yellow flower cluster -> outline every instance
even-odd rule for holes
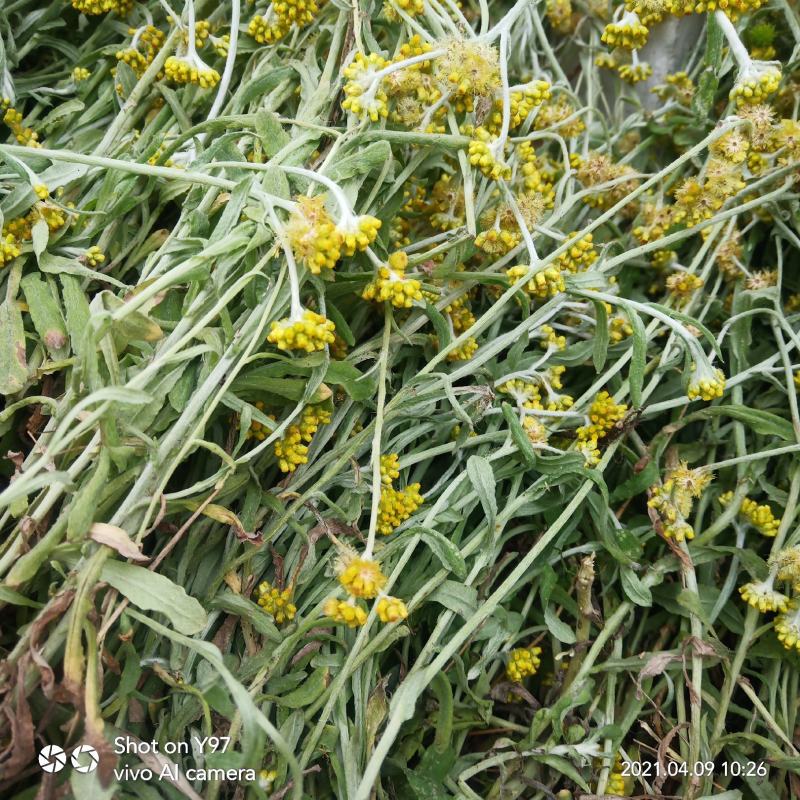
[[[464,39],[452,37],[443,43],[445,53],[437,62],[437,75],[449,84],[453,93],[462,103],[465,111],[473,111],[474,101],[480,97],[493,97],[496,90],[500,85],[499,55],[496,48],[477,39]]]
[[[694,530],[687,520],[693,508],[694,500],[700,497],[713,479],[713,474],[704,468],[690,469],[682,461],[677,467],[668,471],[662,484],[651,488],[648,506],[657,510],[664,524],[664,535],[677,541],[689,540],[694,537]]]
[[[363,299],[381,302],[390,302],[395,308],[411,308],[414,301],[422,300],[421,284],[419,280],[404,277],[409,256],[403,251],[396,251],[389,256],[386,265],[379,268],[377,277],[363,289],[362,295]]]
[[[475,246],[490,255],[503,255],[509,252],[517,246],[521,240],[521,233],[514,222],[514,229],[510,229],[502,227],[504,220],[497,222],[495,226],[482,231],[475,237]]]
[[[274,450],[281,472],[293,472],[299,465],[307,463],[308,448],[303,442],[310,443],[319,426],[325,424],[329,424],[331,419],[331,412],[320,405],[308,405],[303,410],[299,421],[287,427],[283,437],[275,442]],[[259,431],[255,434],[258,439],[262,428],[259,424]],[[263,441],[264,437],[262,433],[260,437]]]
[[[370,215],[361,215],[340,225],[338,229],[341,237],[342,254],[350,258],[358,251],[363,253],[375,240],[382,224],[380,220]]]
[[[573,404],[573,398],[569,395],[559,393],[553,390],[562,388],[561,377],[565,369],[562,365],[549,369],[546,376],[539,376],[540,383],[520,378],[516,378],[499,385],[498,390],[513,397],[519,408],[531,410],[564,411],[570,408]],[[544,402],[542,398],[540,384],[545,390],[547,398]]]
[[[344,624],[352,628],[364,625],[367,619],[367,615],[365,611],[351,599],[345,600],[339,600],[335,598],[329,598],[325,603],[323,607],[324,614],[332,619],[337,623]]]
[[[607,155],[594,152],[581,160],[576,170],[576,177],[587,189],[614,181],[620,181],[612,186],[606,186],[599,192],[590,194],[584,198],[584,202],[591,206],[605,210],[613,206],[636,188],[639,182],[637,178],[632,177],[633,170],[630,166],[613,162]]]
[[[324,4],[324,0],[277,0],[271,4],[271,13],[268,20],[260,15],[255,15],[250,21],[248,28],[248,34],[261,44],[271,44],[285,36],[293,26],[301,28],[311,23]]]
[[[604,794],[612,796],[626,797],[628,794],[625,777],[623,774],[623,761],[618,753],[609,772],[608,779]]]
[[[617,343],[633,334],[633,329],[629,320],[625,317],[620,315],[609,318],[609,337],[611,342]]]
[[[300,196],[287,224],[286,233],[294,255],[300,261],[314,274],[319,274],[324,269],[333,269],[340,257],[344,238],[325,208],[325,195],[318,195],[314,197]]]
[[[533,144],[529,141],[524,141],[517,147],[517,154],[520,160],[520,171],[523,177],[524,186],[526,191],[539,198],[539,202],[542,208],[552,208],[555,200],[555,192],[553,183],[545,175],[543,166],[534,149]]]
[[[88,16],[99,15],[113,11],[122,16],[126,15],[132,8],[134,0],[71,0],[72,7],[79,12]]]
[[[334,334],[335,328],[334,323],[316,312],[305,309],[300,319],[285,318],[271,323],[271,330],[267,338],[270,343],[274,344],[280,349],[285,351],[300,350],[312,352],[324,349],[326,344],[332,344],[335,338]]]
[[[607,391],[602,391],[597,395],[588,412],[589,424],[576,428],[576,450],[584,455],[587,465],[592,466],[598,463],[601,454],[598,445],[600,439],[604,438],[625,415],[627,411],[627,406],[623,404],[615,404]]]
[[[560,269],[575,273],[588,270],[597,259],[598,254],[593,242],[593,236],[590,232],[579,239],[576,232],[572,232],[567,237],[570,245],[569,249],[557,257],[556,262]]]
[[[80,82],[86,80],[90,77],[91,73],[89,69],[77,66],[73,69],[72,74],[73,80]]]
[[[380,456],[380,471],[382,483],[386,485],[391,485],[393,481],[399,477],[399,456],[395,453]]]
[[[380,79],[376,77],[376,73],[388,66],[389,62],[373,52],[368,56],[359,51],[351,64],[343,70],[343,75],[347,80],[343,88],[345,98],[341,104],[344,109],[363,119],[370,119],[373,123],[388,116],[388,97],[381,85]]]
[[[406,14],[412,17],[416,17],[422,15],[425,9],[424,0],[385,0],[383,7],[384,16],[392,22],[400,18],[400,16],[395,9],[400,9]]]
[[[137,77],[141,77],[153,61],[161,48],[166,38],[164,32],[152,25],[148,25],[140,29],[130,28],[127,33],[134,38],[135,45],[116,52],[116,59],[127,64],[133,71]]]
[[[164,67],[165,76],[176,84],[193,84],[205,89],[212,88],[219,83],[220,75],[216,70],[200,62],[195,64],[187,58],[176,56],[170,56],[166,61]]]
[[[24,126],[22,123],[23,116],[21,112],[13,107],[9,98],[3,98],[0,104],[0,108],[3,112],[2,120],[10,129],[19,144],[30,147],[40,147],[38,140],[38,134],[31,128]]]
[[[288,32],[290,26],[286,25],[282,20],[273,19],[272,22],[261,15],[255,15],[250,21],[248,25],[248,34],[260,44],[272,44],[283,38]]]
[[[612,22],[606,26],[600,40],[611,47],[619,47],[631,50],[642,48],[646,43],[649,33],[648,27],[642,24],[635,12],[628,12],[617,22]]]
[[[420,483],[414,483],[401,490],[395,489],[392,485],[382,487],[379,505],[377,529],[382,535],[389,535],[404,522],[420,507],[424,499],[420,493]]]
[[[617,67],[617,71],[621,79],[631,84],[635,84],[646,80],[651,76],[653,71],[651,66],[647,63],[643,62],[637,63],[621,64]]]
[[[524,291],[533,297],[546,299],[566,290],[565,282],[559,270],[552,265],[542,270],[536,271],[523,287]],[[516,285],[530,271],[528,266],[519,265],[508,269],[506,273],[512,285]]]
[[[365,559],[352,556],[343,560],[339,574],[339,582],[348,594],[356,598],[373,599],[380,593],[387,581],[386,576],[381,572],[379,564],[374,559]]]
[[[785,612],[775,618],[773,625],[778,639],[785,649],[790,650],[796,649],[800,652],[800,600],[794,599],[788,605]]]
[[[534,122],[534,128],[538,131],[554,129],[563,137],[568,139],[576,136],[585,130],[585,124],[574,106],[560,94],[557,99],[553,102],[543,104],[539,109]]]
[[[494,144],[498,142],[498,137],[494,136],[484,127],[479,126],[474,129],[474,136],[471,140],[468,147],[468,157],[471,164],[476,167],[486,176],[493,180],[507,179],[511,177],[511,166],[499,158],[492,149]]]
[[[480,346],[474,337],[470,337],[457,347],[449,351],[446,357],[448,361],[466,361],[471,359]]]
[[[100,248],[97,245],[89,247],[84,254],[83,259],[89,266],[96,267],[103,263],[106,257]]]
[[[540,329],[540,345],[545,349],[551,347],[557,350],[564,350],[566,346],[566,337],[562,335],[557,334],[554,328],[549,325],[543,325]]]
[[[405,604],[401,599],[389,596],[383,596],[378,599],[375,607],[377,615],[381,622],[386,623],[394,623],[408,618],[408,610]]]
[[[0,238],[0,267],[4,266],[15,258],[21,255],[21,251],[17,244],[16,238],[13,234],[9,233]]]
[[[266,581],[262,581],[257,588],[257,604],[263,608],[265,612],[271,615],[279,625],[293,620],[296,614],[296,606],[291,602],[292,596],[292,590],[288,588],[280,590]]]
[[[599,392],[588,411],[589,425],[577,428],[578,439],[600,439],[613,429],[616,424],[624,418],[628,408],[626,404],[616,404],[606,390]]]
[[[753,61],[753,66],[738,78],[730,93],[730,98],[739,107],[760,104],[766,102],[768,97],[778,91],[781,79],[781,73],[779,68],[769,62],[762,64]]]
[[[776,537],[782,519],[775,517],[769,505],[759,503],[745,496],[738,510],[738,514],[763,535],[767,537]],[[733,492],[729,491],[719,496],[719,501],[724,507],[729,504],[733,496]]]
[[[789,605],[789,598],[784,594],[774,588],[774,577],[770,576],[767,580],[747,583],[739,588],[740,595],[747,604],[762,613],[773,612],[785,612]]]
[[[512,650],[509,655],[509,661],[506,668],[506,675],[509,680],[516,683],[520,683],[526,678],[535,675],[541,663],[540,655],[542,651],[540,647],[531,646],[524,648],[517,648]]]
[[[725,387],[725,377],[723,372],[719,369],[713,368],[709,369],[702,368],[698,371],[695,367],[696,376],[692,378],[688,386],[687,395],[690,400],[702,399],[707,402],[722,397]]]
[[[696,291],[703,286],[703,280],[695,274],[683,271],[676,271],[667,277],[666,282],[666,288],[675,300],[678,306],[684,305],[689,301]]]
[[[573,14],[573,10],[571,0],[547,0],[546,5],[546,16],[553,29],[563,34],[571,33],[574,29],[576,24],[577,15]]]
[[[714,141],[709,147],[709,152],[718,157],[735,164],[740,164],[746,160],[750,146],[750,143],[746,135],[741,131],[737,129],[729,132]]]
[[[652,88],[651,92],[657,95],[660,99],[665,100],[672,98],[685,107],[690,107],[696,88],[692,80],[685,71],[680,71],[665,75],[665,84],[661,84]]]

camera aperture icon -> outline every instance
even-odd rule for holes
[[[92,772],[97,768],[99,761],[99,756],[97,750],[89,744],[78,745],[72,752],[71,757],[71,762],[74,769],[80,773],[88,773]]]
[[[65,751],[58,745],[47,745],[39,752],[38,760],[41,768],[44,772],[51,773],[55,773],[60,771],[65,767],[67,759]]]

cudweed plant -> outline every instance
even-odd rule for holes
[[[3,727],[0,778],[4,796],[315,798],[569,798],[582,796],[795,797],[800,785],[796,731],[800,672],[800,411],[799,16],[789,0],[574,2],[567,0],[376,0],[317,2],[12,0],[0,13],[0,365],[2,460],[0,575]],[[39,772],[37,752],[48,744],[97,748],[97,771]],[[152,761],[113,746],[119,735],[157,744],[169,774],[145,786],[134,771]],[[691,56],[663,73],[672,20],[696,42]],[[169,745],[225,736],[225,752]]]

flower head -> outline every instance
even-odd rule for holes
[[[15,258],[21,255],[21,250],[18,246],[16,237],[12,234],[8,233],[4,237],[0,237],[0,267],[4,266]]]
[[[337,225],[341,238],[342,254],[349,257],[354,255],[356,251],[365,251],[375,240],[382,224],[380,220],[370,215],[352,216],[338,223]]]
[[[694,373],[688,386],[687,395],[690,400],[702,399],[707,402],[722,397],[725,387],[725,376],[721,370],[704,364],[694,366]]]
[[[167,78],[177,84],[194,84],[204,89],[212,88],[220,82],[220,74],[214,69],[206,65],[197,57],[192,57],[169,56],[164,65],[164,71]]]
[[[612,47],[619,47],[631,50],[639,49],[646,44],[649,33],[648,27],[642,24],[637,14],[629,11],[617,22],[606,25],[600,40]]]
[[[340,256],[343,242],[343,236],[325,208],[325,195],[319,195],[314,197],[300,196],[286,226],[286,233],[293,252],[296,258],[306,265],[313,274],[318,274],[324,269],[333,269]]]
[[[375,560],[362,558],[349,554],[343,555],[339,567],[339,581],[342,586],[351,596],[366,599],[371,599],[377,596],[386,584],[388,578],[381,572],[379,564]]]
[[[339,600],[335,598],[329,598],[325,603],[323,607],[324,614],[338,623],[344,624],[352,628],[358,627],[365,624],[367,619],[367,615],[365,611],[351,599],[347,600]]]
[[[793,600],[788,606],[785,612],[776,617],[773,624],[778,639],[785,649],[790,650],[796,650],[800,651],[800,602]]]
[[[420,493],[420,483],[414,483],[401,490],[395,489],[391,486],[384,486],[381,490],[379,506],[377,529],[381,534],[386,535],[390,534],[412,515],[423,502],[423,498]]]
[[[377,278],[366,286],[361,294],[364,299],[380,302],[390,301],[395,308],[410,308],[415,301],[423,300],[420,281],[405,277],[405,271],[408,261],[408,255],[403,251],[397,251],[390,255],[385,266],[379,267]]]
[[[781,78],[781,72],[778,64],[774,62],[766,62],[752,61],[739,72],[733,88],[730,93],[730,97],[738,107],[761,104],[766,102],[767,98],[778,90]]]
[[[279,625],[293,620],[296,613],[296,607],[291,601],[293,591],[289,588],[280,590],[266,581],[262,581],[257,588],[257,604],[263,608],[265,612],[271,615]]]
[[[509,680],[519,684],[526,678],[535,675],[540,665],[541,661],[540,655],[542,651],[540,647],[531,647],[519,648],[513,649],[509,655],[509,661],[506,668],[506,675]]]
[[[771,575],[767,580],[747,583],[739,588],[740,595],[747,604],[763,613],[777,611],[782,613],[787,610],[789,603],[789,598],[774,588],[774,579]]]
[[[270,343],[274,344],[280,349],[285,351],[298,350],[312,352],[324,349],[326,344],[332,344],[335,338],[334,334],[335,328],[334,323],[323,316],[310,310],[305,309],[300,319],[286,318],[272,323],[270,332],[267,338]]]
[[[391,453],[380,457],[380,472],[383,485],[391,485],[393,481],[399,477],[399,454]]]
[[[406,605],[401,599],[389,596],[381,596],[377,602],[375,608],[378,618],[384,623],[393,623],[408,618],[408,611]]]
[[[387,95],[381,85],[381,81],[378,73],[390,63],[374,52],[368,56],[363,53],[359,52],[351,63],[343,72],[343,76],[347,79],[343,89],[345,97],[341,107],[359,117],[376,122],[382,117],[388,117]]]

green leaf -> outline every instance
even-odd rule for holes
[[[266,395],[273,395],[294,402],[300,402],[304,397],[308,380],[297,378],[276,378],[269,375],[270,367],[266,366],[253,369],[237,377],[232,386],[232,391],[237,395],[246,400],[264,400]],[[322,383],[308,402],[317,403],[327,400],[332,394],[331,389]]]
[[[494,473],[490,462],[482,456],[472,455],[467,462],[467,474],[477,494],[485,514],[490,535],[494,537],[494,526],[497,509],[496,490]]]
[[[660,474],[656,460],[651,459],[640,471],[616,487],[610,496],[611,502],[616,502],[623,501],[642,493],[649,487],[657,482]]]
[[[646,364],[647,346],[647,336],[645,327],[637,312],[627,304],[622,304],[631,323],[633,331],[632,338],[632,354],[629,371],[629,384],[631,401],[634,406],[642,406],[642,389]]]
[[[710,418],[722,416],[730,417],[746,424],[756,433],[769,436],[776,436],[786,441],[794,441],[794,431],[790,422],[770,412],[748,407],[743,405],[730,404],[726,405],[710,406],[695,413],[691,417],[698,418]]]
[[[454,581],[446,580],[430,595],[429,600],[439,603],[454,612],[467,619],[477,610],[477,591],[472,587]]]
[[[329,672],[328,668],[319,668],[312,673],[302,684],[288,694],[278,698],[276,702],[281,706],[294,709],[301,708],[310,705],[319,698],[327,686]]]
[[[62,293],[66,318],[66,328],[68,332],[73,353],[80,355],[83,350],[83,343],[89,324],[91,313],[89,304],[83,291],[79,280],[71,275],[63,274],[59,278],[62,285]]]
[[[0,306],[0,394],[9,395],[17,393],[23,389],[28,379],[28,373],[23,322],[19,307],[14,299],[6,299]]]
[[[290,137],[282,125],[278,116],[274,112],[263,109],[256,113],[255,120],[255,129],[257,134],[261,140],[264,152],[268,158],[272,158],[276,154],[291,141]]]
[[[566,759],[559,756],[549,754],[545,755],[536,754],[532,756],[535,760],[542,762],[558,772],[566,776],[583,789],[587,793],[591,791],[589,786],[578,770]]]
[[[433,325],[438,341],[438,348],[440,351],[450,344],[451,340],[451,330],[445,318],[432,303],[426,301],[425,308],[425,312]]]
[[[644,607],[651,607],[653,601],[651,591],[631,569],[626,567],[621,567],[620,572],[622,586],[624,591],[627,596],[634,604]]]
[[[67,540],[74,541],[83,537],[88,531],[97,513],[98,505],[101,496],[106,487],[110,468],[110,459],[108,447],[102,447],[96,466],[90,478],[76,493],[70,505],[67,517]]]
[[[332,161],[323,173],[328,177],[339,182],[370,172],[375,169],[381,168],[392,159],[391,147],[387,141],[379,141],[363,147],[359,147],[356,152],[343,158]]]
[[[123,595],[134,605],[144,610],[156,611],[165,615],[170,621],[177,632],[189,635],[198,633],[206,627],[208,621],[206,612],[198,601],[186,593],[184,589],[162,575],[141,567],[119,561],[106,561],[102,567],[101,580],[107,583]]]
[[[163,331],[156,322],[140,311],[125,311],[125,315],[114,321],[112,329],[116,348],[121,352],[130,342],[155,342],[163,338]],[[108,291],[103,291],[101,295],[104,307],[111,312],[120,312],[124,307],[126,303]]]
[[[67,330],[59,304],[53,294],[49,285],[36,274],[32,272],[21,279],[20,286],[25,296],[34,326],[48,352],[53,359],[63,359],[69,354]]]
[[[457,547],[441,533],[433,529],[422,526],[414,526],[406,531],[406,535],[419,535],[444,567],[452,572],[460,579],[465,578],[467,573],[465,561]]]
[[[34,224],[31,231],[32,243],[34,254],[38,260],[42,253],[46,250],[49,239],[49,228],[47,222],[43,219],[39,219]]]
[[[327,383],[341,385],[352,399],[358,402],[362,402],[373,396],[377,387],[377,380],[375,375],[365,375],[349,362],[345,361],[331,361],[327,367],[324,379]]]
[[[576,637],[572,628],[561,620],[555,613],[553,605],[549,605],[545,608],[544,615],[545,625],[549,631],[561,642],[565,644],[572,644],[576,642]]]
[[[606,362],[608,351],[609,338],[608,321],[608,314],[604,302],[593,300],[595,311],[596,321],[592,355],[594,367],[597,374],[601,372]]]
[[[44,604],[31,599],[8,587],[0,585],[0,602],[9,604],[37,609],[42,608]]]
[[[692,615],[697,617],[707,627],[712,627],[709,617],[700,600],[696,593],[688,589],[683,589],[676,598],[679,605],[686,609]]]
[[[526,462],[531,466],[537,462],[537,455],[530,440],[522,427],[515,411],[510,404],[503,402],[502,407],[503,414],[509,429],[512,439]]]

